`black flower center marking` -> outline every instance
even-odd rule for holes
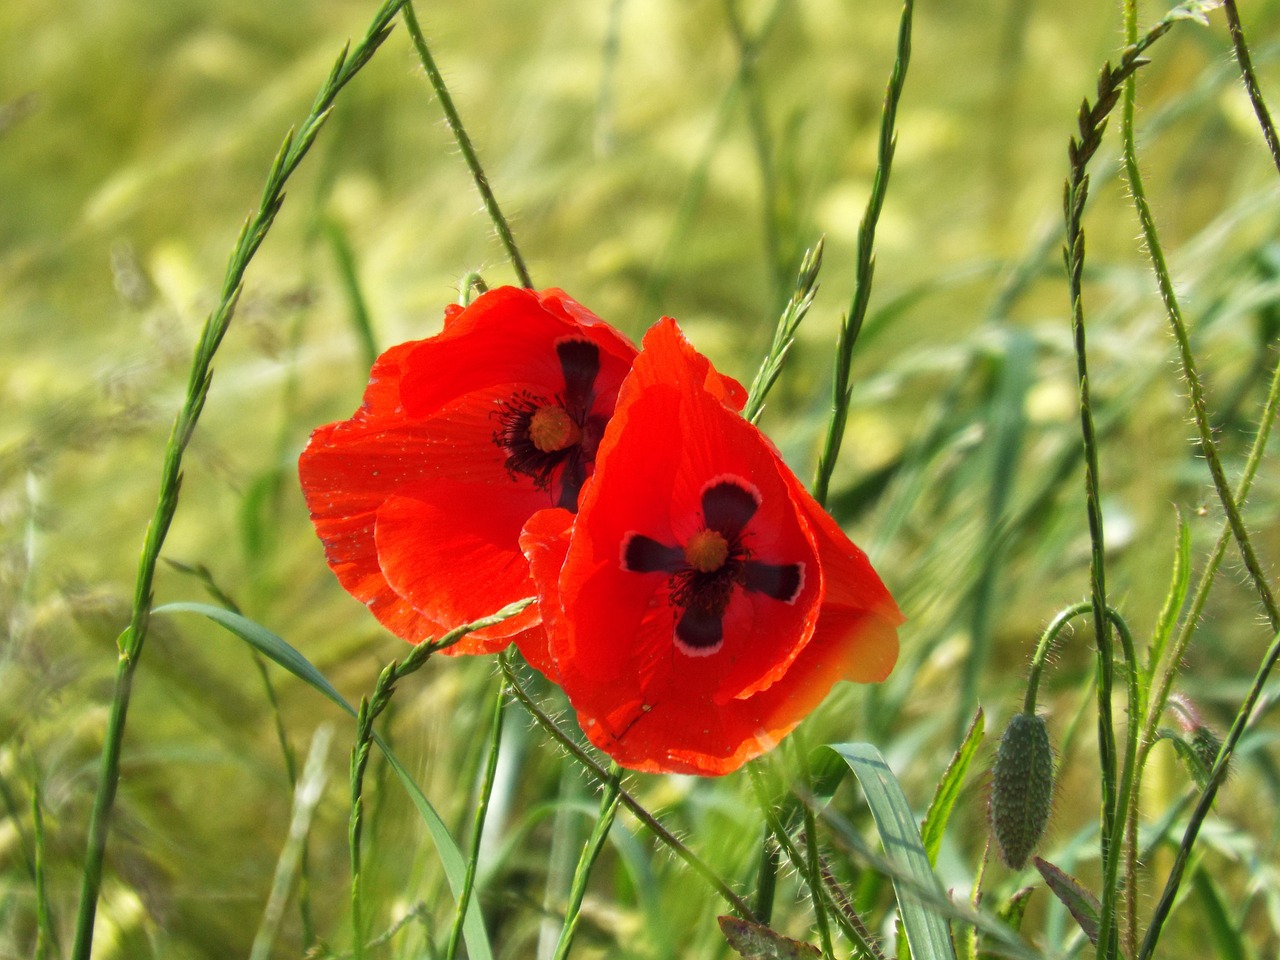
[[[591,466],[604,428],[605,418],[591,415],[591,409],[595,399],[595,384],[600,368],[599,348],[587,339],[565,338],[554,344],[564,383],[564,390],[549,397],[522,390],[500,402],[494,416],[500,426],[493,433],[493,442],[507,453],[504,467],[511,479],[530,478],[537,489],[552,492],[555,505],[576,511],[578,495]]]
[[[759,492],[741,477],[727,475],[713,479],[702,491],[703,525],[681,545],[670,546],[633,530],[624,537],[621,552],[621,569],[632,573],[668,573],[670,603],[681,611],[675,630],[675,644],[688,656],[708,656],[718,651],[723,644],[723,620],[735,587],[789,604],[794,603],[804,584],[804,563],[772,564],[753,559],[751,550],[745,545],[749,524],[759,506]]]

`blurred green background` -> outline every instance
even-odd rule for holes
[[[162,444],[181,400],[196,333],[217,298],[226,258],[285,131],[301,119],[343,42],[364,32],[374,5],[335,0],[6,3],[0,9],[0,591],[6,639],[0,658],[0,957],[29,956],[34,936],[32,791],[40,787],[51,910],[67,950],[118,634],[126,621],[142,532],[154,505]],[[1077,107],[1121,42],[1116,2],[920,2],[890,190],[878,233],[875,295],[854,366],[856,393],[831,508],[873,559],[908,616],[900,668],[880,689],[840,689],[806,728],[809,743],[863,738],[878,743],[922,808],[979,700],[994,731],[1020,700],[1027,658],[1044,623],[1088,591],[1088,543],[1067,293],[1060,259],[1062,186]],[[827,407],[834,334],[852,293],[854,242],[874,169],[879,115],[901,8],[889,2],[681,0],[473,1],[420,5],[421,23],[539,286],[558,286],[636,339],[661,314],[673,315],[721,369],[749,382],[806,247],[826,235],[822,289],[762,422],[800,476],[811,476]],[[366,310],[380,347],[432,334],[468,270],[495,285],[514,281],[402,25],[340,99],[252,268],[189,458],[166,558],[206,569],[250,616],[295,644],[354,700],[402,650],[330,576],[296,488],[295,460],[311,428],[354,411],[369,367],[352,316]],[[198,622],[160,620],[146,650],[131,717],[95,957],[223,957],[247,954],[288,824],[290,795],[264,685],[240,642]],[[1216,15],[1208,28],[1184,23],[1156,45],[1138,83],[1141,162],[1189,319],[1227,465],[1237,470],[1259,413],[1280,330],[1278,184]],[[1177,510],[1189,521],[1200,562],[1220,525],[1164,318],[1108,138],[1094,167],[1085,302],[1099,428],[1111,595],[1141,638],[1150,633],[1170,576]],[[568,814],[593,791],[514,711],[494,844],[525,826],[534,839],[491,859],[483,900],[501,957],[535,957],[545,891],[581,823]],[[713,897],[629,822],[613,863],[598,872],[579,954],[618,957],[722,956]],[[496,682],[488,661],[435,662],[400,693],[388,728],[426,791],[462,838]],[[1262,722],[1220,803],[1204,861],[1249,949],[1273,956],[1280,924],[1273,720]],[[384,953],[417,957],[451,915],[431,849],[397,786],[387,784],[369,817],[370,898],[382,928],[421,900],[428,908]],[[1064,651],[1042,695],[1064,764],[1049,856],[1087,878],[1097,874],[1081,841],[1097,823],[1097,762],[1087,736],[1068,737],[1090,696],[1087,628]],[[345,718],[285,674],[274,674],[288,736],[302,753],[317,723],[336,724],[330,784],[312,835],[311,890],[319,935],[346,947]],[[1220,729],[1232,715],[1269,637],[1231,553],[1189,659],[1184,691]],[[750,883],[760,828],[744,776],[717,781],[638,777],[634,787],[730,879]],[[945,883],[966,891],[982,852],[985,793],[973,785],[941,866]],[[1280,94],[1280,2],[1250,2],[1243,10],[1264,92]],[[1280,552],[1280,470],[1267,458],[1247,513],[1268,569]],[[1146,796],[1155,820],[1190,789],[1170,755],[1159,756]],[[1069,942],[1070,920],[1041,894],[1028,927],[1048,956]],[[1166,938],[1167,956],[1196,956],[1198,913],[1187,906]],[[158,600],[205,599],[199,579],[165,566]],[[859,894],[877,923],[886,892],[863,876]],[[292,907],[278,955],[302,951]],[[807,935],[801,904],[778,920]],[[858,798],[848,787],[836,800],[857,821]]]

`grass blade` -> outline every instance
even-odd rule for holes
[[[201,614],[222,626],[325,696],[353,718],[357,717],[357,711],[302,654],[281,638],[254,621],[217,606],[202,603],[180,602],[155,608],[155,614],[188,612]],[[466,865],[463,857],[444,822],[403,765],[382,738],[376,732],[372,739],[382,752],[389,766],[400,780],[429,831],[455,897],[459,896],[465,884]],[[474,960],[493,960],[482,916],[473,900],[469,906],[463,932],[469,955]]]
[[[983,740],[985,732],[985,714],[980,707],[975,714],[964,739],[940,781],[921,828],[922,840],[931,866],[935,866],[945,829],[958,798],[971,762]]]
[[[928,900],[946,899],[946,894],[933,871],[912,811],[894,774],[875,747],[863,742],[830,745],[848,764],[861,785],[876,824],[889,862],[902,870],[892,878],[902,921],[914,960],[956,960],[946,919],[922,899],[921,892]]]

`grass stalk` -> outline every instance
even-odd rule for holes
[[[517,246],[508,221],[502,212],[483,168],[421,29],[411,2],[402,2],[402,15],[420,60],[443,111],[448,125],[471,174],[488,215],[523,287],[531,289],[534,285],[525,262]]]
[[[849,312],[842,324],[837,340],[832,393],[832,407],[812,489],[817,503],[825,505],[831,480],[842,444],[852,392],[851,376],[852,354],[868,308],[875,264],[874,253],[875,231],[887,191],[896,144],[896,113],[904,86],[910,59],[914,0],[905,0],[902,10],[895,59],[885,95],[881,118],[877,163],[869,199],[859,228],[856,251],[855,285]]]
[[[773,143],[768,124],[762,90],[756,70],[760,47],[772,31],[783,9],[785,0],[776,0],[766,16],[764,25],[754,36],[749,34],[738,8],[738,0],[725,0],[726,18],[739,55],[738,78],[743,92],[748,123],[760,178],[762,230],[772,303],[779,304],[784,294],[785,283],[782,248],[780,236],[782,213],[780,207]]]
[[[34,847],[33,872],[37,927],[36,941],[33,954],[34,960],[44,960],[52,951],[55,956],[60,954],[51,918],[45,872],[46,848],[43,814],[43,798],[38,774],[33,777],[31,805]]]
[[[610,767],[603,791],[598,815],[589,838],[583,849],[575,870],[571,885],[562,927],[552,960],[566,960],[576,934],[581,912],[581,907],[592,868],[602,852],[615,818],[619,802],[621,768],[615,763]]]
[[[138,566],[130,622],[118,639],[118,662],[99,769],[98,784],[91,813],[72,960],[89,960],[111,817],[119,779],[119,764],[134,676],[148,634],[156,565],[179,501],[183,456],[197,425],[210,389],[213,358],[231,323],[249,265],[266,236],[283,203],[285,185],[309,151],[331,111],[338,93],[365,65],[389,35],[392,18],[407,0],[384,0],[363,37],[354,47],[348,46],[339,55],[300,127],[286,135],[270,170],[257,210],[246,223],[233,247],[216,306],[205,321],[193,357],[184,402],[174,422],[163,453],[157,503],[146,532]]]
[[[710,866],[673,834],[626,789],[619,787],[619,800],[659,841],[665,845],[700,877],[743,919],[756,920],[753,909],[720,878]],[[601,784],[607,784],[611,773],[602,766],[548,715],[524,688],[509,663],[503,662],[502,668],[510,684],[512,693],[539,726],[589,774]]]
[[[288,835],[278,859],[268,900],[250,952],[250,960],[269,960],[278,937],[293,880],[302,865],[314,812],[322,796],[327,777],[326,760],[332,737],[331,728],[326,725],[316,729],[303,772],[295,787],[293,808]]]
[[[249,652],[260,677],[271,713],[277,740],[280,746],[290,791],[295,794],[298,788],[298,771],[296,755],[289,740],[278,698],[265,658],[254,648]],[[309,839],[304,835],[299,856],[297,893],[304,948],[309,948],[316,942],[310,895]],[[190,565],[167,558],[167,564],[179,572],[197,578],[216,602],[233,613],[244,615],[241,607],[217,582],[209,568],[203,564]]]
[[[467,909],[473,892],[483,834],[494,784],[504,723],[505,706],[508,695],[508,680],[503,673],[499,678],[499,686],[492,717],[490,734],[484,770],[472,826],[471,839],[463,885],[458,897],[456,910],[445,955],[445,960],[455,960],[460,942]],[[505,651],[499,655],[504,661],[509,652]]]
[[[1280,172],[1280,142],[1257,80],[1235,0],[1223,0],[1223,5],[1236,58],[1242,78],[1275,166]]]
[[[354,955],[358,960],[363,955],[365,936],[362,896],[362,865],[361,848],[364,814],[364,778],[374,737],[373,723],[390,705],[398,683],[419,670],[435,654],[456,644],[469,633],[498,624],[518,614],[535,601],[532,597],[511,604],[494,614],[455,628],[442,635],[438,640],[418,644],[402,660],[389,662],[381,672],[370,697],[362,697],[357,716],[357,735],[352,749],[350,766],[351,804],[348,826],[348,839],[351,867],[351,901]]]
[[[1192,411],[1199,436],[1201,449],[1245,566],[1271,623],[1272,630],[1280,630],[1280,611],[1253,547],[1225,473],[1213,436],[1204,389],[1190,345],[1190,340],[1138,165],[1134,132],[1136,85],[1131,75],[1125,80],[1122,116],[1123,163],[1128,187],[1135,206],[1162,300],[1177,346],[1181,368],[1189,389]],[[1136,38],[1136,0],[1126,0],[1126,27]]]
[[[1141,54],[1171,27],[1172,21],[1159,22],[1143,39],[1126,47],[1116,68],[1105,63],[1098,81],[1095,103],[1083,102],[1078,115],[1078,135],[1069,142],[1070,170],[1064,193],[1066,236],[1064,256],[1068,277],[1080,404],[1081,431],[1085,456],[1085,495],[1091,541],[1090,589],[1095,637],[1098,652],[1097,721],[1102,796],[1100,858],[1105,876],[1116,876],[1118,825],[1124,822],[1118,807],[1117,766],[1114,727],[1111,708],[1114,655],[1106,599],[1104,531],[1099,499],[1098,447],[1090,395],[1083,300],[1083,272],[1085,257],[1083,214],[1089,187],[1088,163],[1100,146],[1107,119],[1120,98],[1122,84],[1145,62]],[[1117,949],[1114,912],[1116,892],[1104,887],[1099,925],[1098,957],[1113,960]]]

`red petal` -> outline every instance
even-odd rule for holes
[[[692,761],[672,758],[671,749],[734,756],[754,750],[755,730],[743,726],[752,694],[776,684],[812,636],[822,595],[817,553],[807,520],[798,513],[778,458],[756,430],[725,406],[709,364],[689,348],[672,321],[663,321],[649,332],[600,447],[595,477],[585,491],[560,581],[566,626],[552,634],[552,652],[566,691],[591,738],[624,763],[644,769],[696,769]],[[807,575],[796,600],[789,604],[735,587],[723,620],[724,644],[710,656],[690,657],[676,647],[673,634],[679,610],[669,602],[669,575],[661,571],[645,574],[624,570],[620,554],[629,534],[637,532],[666,544],[682,544],[702,526],[702,493],[708,485],[726,477],[739,478],[758,494],[759,506],[746,528],[745,544],[761,562],[803,564]]]
[[[554,637],[563,624],[559,579],[569,544],[575,516],[565,509],[555,508],[538,511],[526,523],[520,537],[520,544],[528,563],[536,587],[544,631],[530,631],[524,641],[517,637],[517,644],[525,659],[553,682],[561,682],[549,649],[549,638]]]
[[[300,458],[299,469],[303,492],[328,562],[345,589],[368,606],[380,622],[399,637],[414,643],[439,634],[441,628],[391,589],[379,565],[374,540],[374,523],[377,509],[390,492],[419,474],[421,464],[429,459],[429,441],[415,427],[396,420],[403,357],[418,344],[410,342],[388,350],[375,363],[361,409],[350,420],[316,429]]]
[[[490,291],[449,320],[441,334],[421,343],[407,356],[401,396],[408,415],[426,418],[460,396],[499,385],[528,384],[549,396],[561,391],[564,377],[553,345],[564,337],[585,337],[601,348],[600,371],[596,383],[596,395],[613,395],[629,367],[636,350],[627,339],[559,291],[537,292],[504,286]]]
[[[404,488],[386,500],[377,513],[375,537],[380,564],[390,586],[426,616],[454,626],[484,617],[503,606],[536,593],[526,560],[517,545],[521,527],[530,514],[547,503],[546,495],[534,491],[521,497],[514,491],[494,496],[482,485],[439,478]],[[472,635],[466,646],[500,650],[510,636],[539,622],[536,605],[502,623]]]

